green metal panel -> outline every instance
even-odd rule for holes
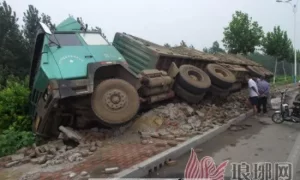
[[[66,19],[62,22],[56,27],[56,31],[67,31],[80,30],[81,26],[73,17],[70,17]]]
[[[120,33],[116,33],[115,37],[114,38],[113,44],[126,60],[130,66],[130,69],[136,73],[140,73],[142,70],[147,69],[151,69],[155,68],[156,63],[159,57],[159,54],[152,50],[148,48],[143,44],[135,41],[130,37]]]

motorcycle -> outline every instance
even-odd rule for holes
[[[284,103],[285,101],[286,94],[288,89],[283,90],[285,91],[281,91],[281,97],[280,106],[280,110],[275,111],[273,115],[272,116],[272,121],[277,124],[280,124],[284,122],[285,121],[296,123],[300,123],[300,94],[298,94],[295,98],[293,102],[294,107],[288,107],[290,106],[286,103]]]

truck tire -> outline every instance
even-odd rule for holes
[[[93,93],[91,99],[91,103],[92,109],[97,117],[105,124],[110,125],[119,125],[124,124],[130,121],[136,114],[139,109],[140,101],[139,103],[139,98],[138,94],[136,90],[132,85],[125,81],[120,79],[108,79],[98,84]]]
[[[196,95],[195,95],[189,92],[182,87],[178,84],[176,84],[178,83],[174,84],[174,90],[176,95],[187,102],[187,103],[196,104],[200,102],[203,98],[205,94],[206,93],[203,93],[199,95],[200,94]]]
[[[211,84],[211,81],[208,75],[202,70],[194,66],[190,65],[181,65],[179,69],[179,74],[177,80],[179,85],[185,89],[186,90],[195,95],[200,94],[200,95],[208,90]]]
[[[225,97],[229,95],[230,91],[230,89],[222,89],[214,85],[211,85],[210,90],[213,96]]]
[[[206,71],[210,78],[211,78],[212,84],[216,85],[221,88],[225,88],[226,89],[232,86],[232,84],[236,82],[236,78],[234,74],[230,71],[223,67],[217,64],[208,64],[206,67]]]
[[[266,75],[257,68],[253,66],[247,66],[248,71],[250,71],[250,74],[253,76],[259,77],[264,76]]]

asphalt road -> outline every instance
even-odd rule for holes
[[[224,179],[229,179],[233,176],[231,170],[233,166],[233,163],[245,162],[251,164],[253,163],[268,162],[272,164],[273,167],[276,162],[287,162],[289,159],[294,165],[295,174],[293,179],[300,179],[300,164],[299,160],[300,148],[300,124],[297,124],[285,122],[282,124],[274,124],[269,116],[261,117],[258,120],[250,118],[240,124],[245,124],[249,125],[246,129],[239,131],[232,131],[228,130],[207,142],[194,149],[200,149],[203,151],[197,153],[199,161],[203,156],[212,156],[217,165],[225,160],[229,160],[229,164],[226,168],[225,174],[226,178]],[[175,165],[169,166],[164,166],[156,172],[151,173],[146,178],[182,178],[184,170],[191,152],[189,152],[177,159]],[[297,92],[292,92],[289,96],[294,97]],[[275,172],[273,168],[272,172],[273,176]],[[273,114],[270,110],[269,115]],[[291,106],[291,99],[290,104]]]

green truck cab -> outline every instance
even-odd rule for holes
[[[90,119],[92,113],[95,120],[108,125],[116,125],[124,123],[131,119],[136,113],[139,108],[139,98],[136,89],[140,86],[138,76],[129,69],[126,61],[120,53],[98,32],[88,31],[79,20],[70,17],[57,26],[56,30],[52,33],[45,24],[40,23],[41,30],[37,34],[31,66],[29,87],[31,91],[30,98],[30,114],[33,120],[33,131],[38,134],[44,136],[57,136],[59,132],[57,128],[61,125],[73,126],[80,117]],[[124,115],[120,119],[120,113]]]

